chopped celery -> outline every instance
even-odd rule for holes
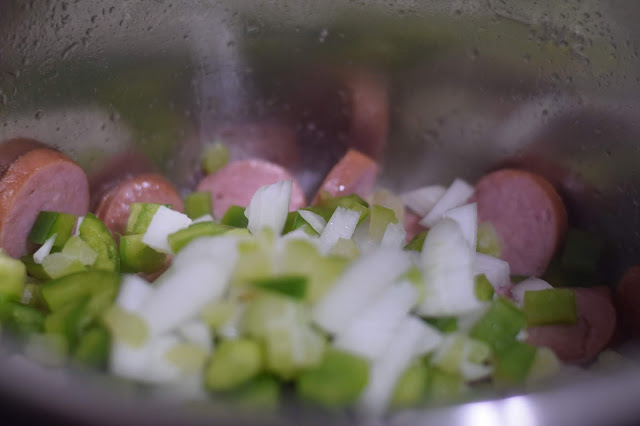
[[[218,300],[208,304],[200,313],[200,317],[211,329],[216,330],[227,322],[233,315],[237,308],[236,304],[229,301],[222,301]]]
[[[357,259],[360,253],[357,244],[351,239],[339,238],[336,244],[330,250],[329,254],[336,256],[340,256],[349,260],[353,260]]]
[[[427,366],[419,359],[405,371],[398,381],[395,387],[390,404],[391,407],[395,409],[407,408],[415,406],[421,402],[426,392],[427,383],[429,371]]]
[[[274,292],[297,299],[304,299],[307,292],[308,282],[307,277],[298,275],[287,275],[285,276],[281,276],[255,279],[251,281],[251,284],[261,289]]]
[[[398,223],[398,219],[395,217],[395,213],[390,209],[379,205],[375,205],[371,208],[369,232],[369,236],[375,241],[380,242],[387,228],[390,223]]]
[[[413,237],[405,247],[406,250],[411,250],[419,252],[423,251],[422,250],[423,245],[429,231],[425,230],[425,231],[421,232]]]
[[[207,368],[204,381],[207,388],[214,391],[220,391],[229,390],[248,381],[262,371],[264,365],[262,348],[259,342],[249,339],[243,338],[241,339],[224,341],[218,346],[211,359]]]
[[[578,318],[576,300],[574,291],[570,289],[562,289],[557,288],[537,291],[526,291],[524,294],[524,301],[523,310],[526,316],[528,326],[559,324],[572,324],[576,323]]]
[[[506,383],[521,383],[526,379],[533,364],[536,354],[536,348],[526,343],[516,341],[496,357],[495,380]]]
[[[321,201],[320,206],[314,206],[308,209],[324,217],[327,222],[337,207],[342,207],[359,212],[360,213],[360,217],[358,221],[358,225],[364,221],[369,215],[369,204],[355,193],[338,197],[326,197]],[[317,207],[321,207],[325,208],[324,215],[312,209]]]
[[[202,154],[201,167],[207,175],[215,172],[226,165],[229,161],[230,155],[228,148],[221,142],[215,142],[206,146]]]
[[[448,401],[459,397],[466,392],[468,388],[461,377],[454,373],[450,373],[434,367],[429,368],[427,387],[427,397],[432,400],[439,401]]]
[[[164,204],[150,203],[132,203],[129,207],[129,216],[125,230],[125,234],[129,235],[132,234],[144,234],[149,226],[154,216],[158,210]]]
[[[73,354],[74,361],[89,366],[97,368],[105,368],[109,356],[110,342],[110,337],[108,332],[102,327],[96,327],[87,331],[79,340],[76,348]]]
[[[55,279],[78,272],[82,271],[86,268],[80,260],[68,257],[62,253],[52,253],[44,258],[42,265],[44,272],[53,279]]]
[[[122,272],[134,272],[151,273],[160,269],[166,263],[166,254],[157,251],[142,242],[143,234],[138,234],[134,235],[120,236],[120,248],[119,246],[121,267]]]
[[[253,410],[268,411],[276,409],[278,405],[280,396],[280,389],[278,381],[274,377],[264,374],[258,376],[235,388],[228,394],[235,406],[244,409]]]
[[[458,327],[458,322],[457,317],[435,317],[426,319],[426,322],[434,327],[440,331],[444,333],[451,333],[457,331]]]
[[[20,260],[14,259],[2,252],[0,252],[0,294],[8,296],[17,300],[21,299],[23,294],[26,278],[26,267]]]
[[[97,252],[90,247],[84,240],[77,236],[71,236],[62,249],[61,253],[69,258],[79,260],[83,265],[90,266],[94,264],[97,258]]]
[[[17,334],[23,336],[42,331],[44,323],[44,319],[45,315],[40,311],[32,307],[23,305],[21,303],[10,300],[5,300],[0,303],[0,322],[3,326]]]
[[[185,214],[194,220],[206,215],[213,215],[212,206],[212,196],[211,192],[205,191],[191,193],[184,198],[184,208]]]
[[[25,265],[28,275],[39,280],[46,281],[52,278],[47,274],[42,265],[35,262],[32,255],[27,255],[20,258],[21,262]]]
[[[248,219],[244,213],[246,208],[236,205],[231,205],[227,210],[221,219],[220,223],[224,225],[230,226],[238,228],[246,228],[248,224]],[[290,213],[293,214],[294,212]]]
[[[494,293],[493,287],[487,278],[483,273],[475,277],[475,294],[478,300],[484,301],[488,301],[492,300]]]
[[[344,352],[331,349],[326,354],[321,363],[314,368],[304,372],[299,376],[296,386],[297,392],[302,398],[316,403],[327,408],[339,408],[347,406],[356,401],[368,382],[369,364],[366,359]]]
[[[42,365],[50,367],[58,367],[64,364],[68,352],[67,339],[60,335],[55,334],[35,333],[29,335],[25,343],[24,348],[25,356],[30,359],[37,362]]]
[[[199,373],[203,368],[209,354],[199,345],[191,343],[182,343],[171,348],[165,355],[168,361],[177,366],[184,373]]]
[[[77,217],[72,214],[58,212],[44,211],[40,211],[36,220],[28,236],[28,240],[37,244],[43,244],[55,234],[56,236],[53,246],[57,248],[62,247],[70,237],[74,227]]]
[[[66,305],[90,296],[104,292],[108,292],[113,299],[116,296],[119,288],[121,278],[119,274],[105,271],[85,271],[67,275],[63,277],[43,284],[41,287],[42,296],[50,310],[54,311],[58,310]]]
[[[107,227],[96,216],[91,213],[87,213],[79,228],[79,235],[98,255],[93,267],[94,269],[118,272],[120,267],[120,262],[118,252],[118,248]]]
[[[492,256],[498,258],[501,256],[501,249],[500,240],[494,226],[488,222],[483,222],[478,225],[477,236],[476,251],[480,253]]]
[[[581,272],[588,274],[592,274],[598,271],[599,263],[604,246],[604,239],[588,232],[577,229],[570,229],[567,234],[564,247],[560,259],[561,267],[567,270]]]
[[[523,312],[505,298],[500,297],[493,302],[487,311],[483,316],[474,326],[470,332],[470,336],[475,339],[488,343],[498,356],[513,344],[517,335],[527,324],[526,316]]]
[[[103,323],[110,332],[114,340],[118,340],[132,347],[141,347],[147,340],[149,336],[149,328],[146,322],[141,316],[123,309],[116,305],[114,305],[106,311],[102,317]]]
[[[196,223],[169,235],[168,238],[169,245],[174,253],[178,253],[181,249],[194,239],[207,236],[216,236],[226,232],[232,228],[226,225],[218,224],[211,222],[199,222],[201,223]]]
[[[477,377],[468,377],[467,374],[471,374],[467,370],[473,369],[478,371],[481,377],[485,373],[489,374],[490,370],[482,368],[482,365],[488,359],[491,354],[491,350],[487,343],[470,338],[463,334],[454,334],[446,337],[444,342],[437,350],[433,358],[433,365],[446,372],[458,374],[465,378],[471,378],[475,379]],[[481,368],[475,368],[474,364]]]

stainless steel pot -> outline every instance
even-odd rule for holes
[[[341,149],[340,135],[323,132],[341,118],[324,109],[321,116],[294,113],[311,106],[314,96],[337,96],[339,89],[323,80],[329,69],[358,66],[381,74],[390,84],[390,134],[383,161],[382,184],[392,189],[407,189],[460,176],[472,180],[496,165],[514,162],[536,168],[559,184],[575,224],[608,235],[604,282],[615,283],[624,269],[640,259],[640,174],[636,165],[640,159],[640,60],[638,55],[640,4],[632,0],[539,0],[535,2],[504,0],[371,1],[367,2],[219,1],[3,1],[0,5],[0,139],[27,135],[59,147],[90,171],[120,150],[136,146],[186,191],[193,184],[195,167],[202,142],[212,138],[222,123],[250,120],[290,120],[303,136],[305,157],[298,171],[310,192]],[[570,375],[545,388],[478,395],[476,402],[395,414],[387,420],[393,424],[608,424],[640,421],[640,374],[631,362],[620,371]],[[323,423],[328,420],[290,405],[281,418],[245,418],[218,405],[193,411],[150,402],[88,373],[73,373],[61,380],[5,358],[0,368],[0,386],[7,399],[73,419],[101,423],[230,423],[255,422]],[[633,357],[633,343],[621,349]],[[330,420],[349,423],[349,417]],[[327,147],[338,142],[337,151]]]

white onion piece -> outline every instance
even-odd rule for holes
[[[451,219],[442,219],[428,233],[424,243],[421,258],[421,267],[423,272],[425,293],[424,298],[418,308],[419,313],[426,316],[441,316],[458,315],[478,309],[482,304],[475,295],[475,282],[473,272],[473,262],[476,252],[470,248],[459,225]]]
[[[187,266],[193,262],[198,261],[208,262],[213,259],[223,264],[228,264],[230,268],[234,268],[237,260],[238,254],[237,246],[239,241],[243,240],[243,237],[222,235],[214,237],[201,237],[193,240],[180,251],[173,259],[172,264],[175,267]]]
[[[384,234],[380,244],[383,247],[401,249],[404,247],[406,239],[406,231],[401,223],[390,223],[387,227]]]
[[[134,274],[125,274],[123,277],[119,292],[115,302],[118,306],[130,312],[134,312],[150,297],[154,290],[152,286],[145,280],[139,276]]]
[[[246,309],[246,305],[243,303],[236,305],[230,318],[221,326],[217,330],[218,335],[227,339],[236,339],[240,337],[242,333],[242,329],[243,325],[242,323],[243,315]]]
[[[56,238],[58,234],[54,234],[53,236],[46,240],[44,244],[33,254],[33,259],[36,264],[42,264],[44,258],[50,254],[52,248]]]
[[[324,218],[317,214],[307,210],[298,210],[298,213],[313,229],[321,235],[327,224],[326,220]]]
[[[445,212],[443,217],[453,219],[460,227],[465,238],[469,244],[469,245],[475,252],[477,241],[477,230],[478,226],[477,219],[477,206],[475,202],[451,209]]]
[[[223,263],[216,259],[208,261],[198,260],[179,267],[173,266],[156,281],[156,288],[153,294],[140,308],[139,313],[148,323],[151,335],[155,336],[173,329],[182,323],[196,316],[207,304],[219,298],[225,291],[230,280],[233,264]]]
[[[407,316],[398,327],[382,356],[372,363],[369,373],[369,381],[360,398],[359,405],[367,414],[376,416],[382,414],[386,409],[399,379],[417,355],[423,344],[423,340],[429,333],[427,326],[423,321],[414,317]]]
[[[77,219],[75,226],[74,234],[75,236],[79,236],[80,234],[80,227],[84,219],[84,216],[79,216]]]
[[[258,189],[254,195],[244,213],[248,220],[248,228],[251,233],[255,235],[265,227],[274,231],[277,235],[281,234],[285,224],[289,208],[292,189],[292,183],[289,179],[288,181],[281,181],[274,184],[264,186]]]
[[[351,239],[353,240],[358,248],[360,253],[363,255],[368,253],[380,246],[381,245],[370,237],[369,230],[370,222],[368,218],[359,225],[356,228]]]
[[[214,220],[213,216],[209,214],[204,214],[206,215],[201,216],[192,221],[193,224],[197,223],[208,222],[214,222]]]
[[[517,305],[522,307],[524,303],[525,292],[530,291],[537,291],[549,289],[553,288],[550,284],[543,280],[538,278],[531,277],[520,282],[512,287],[511,292],[513,300],[515,301]]]
[[[476,253],[474,261],[474,274],[479,275],[484,274],[495,290],[510,286],[510,268],[508,262],[491,256],[480,253]]]
[[[337,334],[334,341],[334,347],[374,360],[383,353],[399,325],[414,305],[417,299],[417,292],[414,286],[408,281],[404,281],[399,284],[395,284],[383,291],[380,295]]]
[[[446,211],[465,204],[472,195],[474,191],[474,188],[462,179],[455,179],[455,180],[429,212],[420,222],[421,225],[431,228],[437,222],[441,219]]]
[[[116,376],[137,380],[144,380],[145,374],[144,372],[150,356],[151,345],[149,340],[143,346],[135,348],[115,340],[111,345],[109,361],[109,371]]]
[[[320,237],[320,248],[323,253],[327,253],[340,238],[349,239],[351,238],[357,225],[361,213],[359,212],[342,207],[337,207],[323,231]]]
[[[169,335],[158,336],[149,343],[149,347],[147,363],[143,372],[143,381],[150,383],[166,383],[173,382],[179,379],[181,375],[181,369],[167,358],[167,354],[172,348],[180,344],[180,339],[170,333]]]
[[[199,346],[209,354],[213,351],[213,338],[209,327],[205,323],[200,320],[193,320],[178,326],[177,331],[178,335],[188,342]]]
[[[407,192],[400,196],[404,204],[415,213],[420,216],[426,216],[429,212],[436,204],[446,191],[446,187],[439,185],[431,185]]]
[[[411,266],[409,258],[404,251],[379,248],[359,258],[348,268],[324,297],[318,303],[313,310],[312,317],[319,326],[330,333],[338,333],[347,324],[361,312],[380,294]]]
[[[169,245],[168,240],[169,235],[187,227],[192,224],[192,220],[186,215],[168,208],[165,206],[160,206],[151,221],[141,241],[158,251],[165,253],[173,253]]]

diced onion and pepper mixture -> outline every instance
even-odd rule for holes
[[[283,181],[258,189],[248,207],[232,206],[220,220],[213,220],[211,193],[195,192],[185,198],[185,215],[161,204],[132,203],[126,229],[117,242],[102,221],[90,213],[83,217],[57,212],[41,211],[28,238],[40,248],[19,260],[3,254],[0,258],[0,317],[4,329],[17,335],[26,355],[53,365],[73,362],[107,370],[110,374],[145,385],[177,389],[183,399],[205,399],[212,396],[250,402],[261,408],[275,408],[286,391],[306,402],[331,410],[347,408],[373,415],[464,395],[478,385],[510,386],[532,383],[556,373],[562,365],[551,350],[525,343],[527,326],[575,323],[578,319],[574,292],[534,283],[514,302],[500,295],[500,289],[511,283],[508,264],[499,259],[501,246],[492,225],[478,222],[476,204],[466,202],[474,188],[458,179],[447,189],[436,185],[391,198],[424,213],[429,228],[408,242],[398,209],[353,195],[322,197],[316,204],[289,213],[292,181]]]

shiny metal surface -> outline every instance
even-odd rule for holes
[[[554,180],[564,193],[573,222],[608,236],[605,283],[615,283],[624,268],[640,260],[640,86],[639,29],[640,3],[632,0],[555,0],[522,1],[498,0],[368,1],[184,1],[7,1],[0,2],[0,139],[18,136],[35,137],[60,148],[90,170],[125,147],[137,146],[186,191],[192,185],[199,149],[223,123],[262,120],[293,123],[306,146],[297,174],[310,192],[343,148],[340,132],[330,133],[341,114],[306,115],[298,112],[313,106],[313,96],[339,97],[339,89],[322,75],[332,69],[357,66],[386,76],[391,94],[389,143],[384,154],[382,184],[393,189],[408,189],[430,183],[450,181],[456,175],[472,180],[498,164],[516,164],[534,169]],[[482,395],[486,401],[391,416],[391,424],[599,424],[640,419],[640,374],[630,367],[619,376],[560,379],[558,385],[522,396]],[[74,374],[70,391],[57,392],[37,372],[1,364],[2,391],[70,415],[103,423],[125,422],[170,423],[186,421],[179,410],[121,398],[107,388],[88,386]],[[301,414],[292,406],[289,423],[319,421],[314,417]],[[211,418],[230,425],[230,419],[219,406]]]

